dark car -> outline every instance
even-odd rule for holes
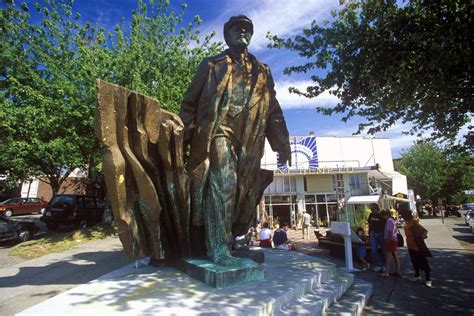
[[[12,198],[4,201],[0,203],[0,213],[8,217],[15,215],[28,214],[37,213],[41,213],[46,207],[48,203],[39,198],[29,198],[15,197],[17,198]]]
[[[55,229],[62,225],[74,225],[81,228],[94,225],[101,222],[103,218],[104,208],[105,204],[103,199],[99,197],[82,195],[56,195],[51,200],[45,210],[40,220],[46,223],[48,229]]]
[[[34,222],[30,221],[23,221],[13,220],[6,217],[0,214],[0,241],[13,240],[17,239],[21,241],[26,241],[30,239],[34,236],[39,232],[39,228]]]

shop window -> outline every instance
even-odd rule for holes
[[[93,208],[97,207],[95,205],[95,199],[92,197],[85,197],[84,200],[84,207],[87,208]]]
[[[84,202],[83,197],[77,197],[77,203],[79,208],[84,208]]]
[[[325,202],[326,202],[326,196],[323,194],[318,195],[316,196],[317,200],[318,203]]]
[[[329,217],[331,221],[337,221],[337,208],[336,204],[328,204],[328,209]]]
[[[327,201],[328,203],[333,202],[335,203],[336,201],[337,203],[337,199],[336,194],[327,194]]]
[[[284,192],[291,192],[290,179],[289,177],[285,177],[284,180]]]
[[[352,175],[351,178],[351,183],[350,181],[351,189],[357,190],[360,190],[361,188],[361,179],[360,175]]]
[[[290,196],[286,195],[283,195],[279,196],[272,196],[271,200],[272,204],[289,204],[290,200]]]
[[[316,202],[315,195],[305,195],[305,203],[314,203]]]
[[[327,208],[325,204],[318,204],[317,207],[317,226],[320,227],[329,227],[329,223],[328,216]]]
[[[96,206],[99,208],[105,207],[105,202],[104,200],[100,198],[96,198]]]

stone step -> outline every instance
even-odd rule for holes
[[[373,291],[373,284],[362,280],[355,277],[353,285],[347,290],[341,298],[327,309],[325,315],[352,315],[356,316],[361,315],[364,308],[371,296]]]
[[[274,315],[307,314],[321,315],[332,303],[340,298],[353,282],[353,276],[337,269],[335,264],[293,251],[265,250],[264,280],[219,289],[207,285],[171,267],[156,267],[148,266],[137,269],[130,265],[114,271],[86,284],[81,285],[21,312],[19,315],[49,316],[53,310],[56,315],[85,315],[89,314],[120,315],[202,315]]]
[[[295,300],[289,305],[283,307],[274,314],[276,315],[322,315],[326,309],[342,296],[353,283],[354,277],[352,274],[339,270],[338,270],[332,277],[304,294],[299,298]]]
[[[267,297],[262,297],[262,302],[268,301],[262,306],[261,315],[276,315],[280,314],[284,315],[283,311],[286,310],[286,306],[292,306],[297,300],[304,299],[309,293],[320,291],[324,284],[332,284],[336,273],[336,265],[332,263],[302,254],[293,252],[289,253],[275,250],[266,251],[265,258],[265,281],[269,284],[281,284],[281,287],[273,286],[273,292]],[[291,267],[290,271],[287,267]],[[328,291],[328,294],[333,291]]]

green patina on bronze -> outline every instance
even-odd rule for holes
[[[172,261],[201,254],[200,250],[205,249],[210,260],[218,266],[235,267],[245,261],[231,256],[231,245],[235,236],[245,234],[249,227],[255,224],[256,207],[265,189],[273,178],[273,172],[259,169],[266,137],[274,151],[278,151],[280,163],[290,161],[289,136],[281,108],[275,96],[274,83],[269,68],[246,50],[253,33],[253,25],[251,20],[244,16],[237,16],[230,19],[224,26],[224,33],[229,49],[220,55],[203,60],[188,90],[184,96],[179,116],[161,109],[158,101],[98,79],[98,104],[96,114],[96,134],[105,147],[103,154],[104,172],[108,194],[119,230],[119,235],[128,256],[135,259],[145,256],[158,260],[164,259]],[[189,157],[184,157],[185,152],[189,152]]]
[[[178,264],[178,268],[187,274],[211,286],[218,288],[222,288],[239,284],[250,282],[264,281],[264,275],[263,266],[256,263],[250,259],[242,258],[236,258],[234,266],[226,266],[218,265],[213,262],[206,259],[186,259]]]

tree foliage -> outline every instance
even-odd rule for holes
[[[74,11],[72,0],[58,1],[44,0],[30,8],[24,3],[20,5],[9,4],[0,14],[0,103],[0,133],[2,137],[0,144],[0,173],[21,180],[33,176],[45,177],[56,193],[72,169],[79,168],[89,171],[89,176],[96,179],[100,178],[100,148],[93,131],[96,89],[95,80],[100,78],[155,97],[162,102],[163,107],[176,112],[184,92],[190,82],[200,60],[206,56],[215,54],[223,49],[220,43],[211,44],[212,34],[202,37],[194,27],[201,22],[198,16],[193,22],[181,28],[185,6],[177,13],[171,10],[168,1],[151,0],[146,4],[140,0],[132,15],[129,29],[124,19],[110,32],[89,22],[81,22],[80,14]],[[34,23],[29,12],[33,9],[37,18]]]
[[[439,197],[445,202],[449,204],[457,204],[465,202],[466,197],[463,191],[474,188],[474,161],[473,157],[467,154],[458,152],[449,147],[442,149],[432,142],[423,141],[419,141],[402,154],[402,158],[397,165],[397,170],[407,176],[408,184],[414,191],[424,199],[430,199],[435,202]]]
[[[287,39],[269,34],[272,43],[270,47],[291,49],[308,61],[303,64],[285,68],[285,74],[302,73],[310,75],[314,84],[303,91],[291,87],[290,91],[313,99],[326,90],[340,98],[339,104],[332,108],[317,107],[323,114],[343,113],[343,122],[355,116],[365,117],[365,121],[359,124],[358,134],[364,130],[372,134],[382,131],[399,122],[412,124],[411,134],[421,134],[429,130],[432,139],[453,141],[462,127],[467,124],[469,131],[464,143],[466,148],[473,148],[474,133],[470,119],[474,112],[473,97],[474,93],[472,53],[473,5],[471,1],[456,0],[434,1],[412,0],[399,1],[391,0],[380,1],[348,0],[339,11],[333,13],[332,21],[319,24],[315,21],[300,35]],[[317,75],[317,68],[328,70],[324,75]]]
[[[444,167],[446,181],[442,185],[441,195],[448,204],[459,204],[467,202],[468,197],[465,193],[466,190],[472,190],[474,187],[474,158],[470,155],[464,153],[460,153],[454,150],[446,149],[444,153],[446,157],[445,168]]]

